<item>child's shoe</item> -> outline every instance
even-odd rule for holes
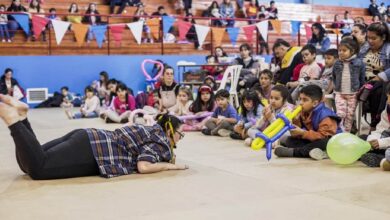
[[[328,157],[327,153],[324,151],[318,148],[316,148],[312,149],[309,153],[310,157],[315,160],[320,160],[327,159]]]
[[[9,38],[7,42],[10,43],[13,41],[10,39]]]
[[[219,136],[224,137],[228,137],[232,132],[230,130],[224,129],[219,129],[221,130],[217,130],[219,131],[217,132]]]
[[[5,40],[4,38],[2,41],[3,43],[7,41]]]
[[[250,147],[252,143],[252,138],[246,138],[244,142],[245,144],[246,145]]]
[[[238,140],[242,140],[242,138],[240,134],[236,132],[231,132],[230,135],[231,138],[234,139]]]
[[[202,131],[201,132],[205,135],[211,135],[211,130],[206,128],[207,129],[202,129]]]
[[[380,165],[380,166],[382,169],[382,170],[386,171],[390,171],[390,161],[388,161],[388,160],[384,158],[381,162]]]
[[[360,159],[361,162],[370,167],[379,167],[381,162],[383,158],[383,156],[373,153],[365,153]]]
[[[275,149],[274,154],[279,157],[293,157],[293,151],[294,153],[293,149],[294,150],[293,148],[289,148],[282,146],[277,146]]]

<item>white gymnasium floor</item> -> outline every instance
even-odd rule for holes
[[[337,166],[329,160],[318,162],[307,159],[279,159],[275,157],[269,162],[265,159],[265,151],[256,152],[244,146],[242,142],[218,137],[206,137],[199,133],[188,133],[177,149],[178,162],[189,164],[190,169],[185,171],[172,171],[149,175],[131,175],[110,179],[91,177],[44,181],[33,181],[19,170],[14,155],[14,145],[6,127],[1,122],[0,129],[0,220],[15,219],[56,219],[180,219],[300,219],[361,219],[390,220],[390,173],[383,172],[379,169],[368,168],[359,162],[350,166]],[[118,125],[106,125],[99,119],[68,121],[61,109],[46,109],[42,110],[31,110],[30,120],[35,131],[42,143],[58,137],[76,128],[91,127],[113,129]]]

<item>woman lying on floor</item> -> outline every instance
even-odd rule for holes
[[[39,143],[27,119],[28,106],[21,102],[7,95],[0,95],[0,116],[9,128],[16,147],[16,157],[18,164],[22,171],[29,175],[32,179],[39,180],[65,178],[98,175],[108,178],[137,172],[142,173],[153,173],[168,170],[181,170],[188,169],[188,166],[175,164],[175,156],[173,150],[179,140],[183,137],[181,120],[171,115],[158,115],[157,124],[150,127],[139,125],[122,127],[113,131],[98,129],[77,129],[60,138],[51,141],[43,145]]]

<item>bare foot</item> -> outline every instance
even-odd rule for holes
[[[16,108],[5,103],[0,102],[0,116],[4,121],[7,125],[8,126],[9,126],[19,121],[20,117]]]
[[[21,120],[24,120],[26,117],[27,119],[27,114],[29,106],[27,104],[20,101],[10,96],[6,95],[4,95],[0,94],[0,100],[9,105],[17,109],[18,114],[21,116]]]

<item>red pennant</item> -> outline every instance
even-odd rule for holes
[[[243,29],[248,42],[251,43],[253,42],[253,33],[256,28],[256,26],[254,25],[250,25],[252,26],[246,26],[241,28]]]
[[[186,39],[186,35],[190,29],[192,25],[192,23],[179,20],[178,22],[179,34],[179,40],[184,40]]]
[[[310,25],[306,24],[305,27],[306,33],[306,37],[308,41],[312,38],[312,30]]]
[[[117,46],[120,46],[122,39],[122,34],[125,28],[125,24],[120,24],[118,25],[110,25],[110,27],[109,27],[113,37]]]
[[[40,35],[43,30],[46,26],[49,21],[47,18],[34,15],[32,17],[32,23],[33,27],[34,35],[36,38],[39,38]]]

